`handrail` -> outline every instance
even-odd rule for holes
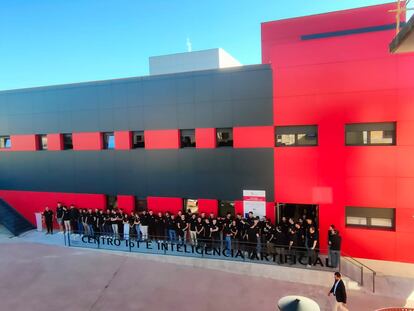
[[[371,268],[345,253],[343,252],[341,253],[345,256],[340,258],[343,260],[346,260],[355,266],[358,266],[356,267],[360,268],[361,274],[361,278],[360,285],[363,286],[364,286],[364,268],[368,270],[372,273],[372,277],[373,281],[372,286],[372,292],[375,293],[375,280],[377,272]],[[341,264],[340,267],[341,269]]]

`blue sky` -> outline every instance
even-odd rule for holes
[[[137,76],[148,74],[148,57],[152,56],[186,51],[186,38],[190,38],[194,50],[222,47],[244,64],[261,63],[260,35],[260,22],[383,3],[391,1],[361,0],[320,0],[316,1],[302,0],[291,1],[273,0],[88,0],[0,0],[0,90],[46,85]]]

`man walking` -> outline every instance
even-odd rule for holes
[[[335,272],[334,274],[334,278],[335,280],[333,285],[331,289],[328,294],[329,297],[332,293],[335,296],[336,300],[333,310],[336,311],[340,310],[347,311],[349,310],[346,307],[347,298],[346,291],[344,283],[341,278],[341,274],[339,272]]]

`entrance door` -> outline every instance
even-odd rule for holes
[[[301,204],[281,203],[277,203],[276,208],[278,223],[281,221],[282,217],[286,217],[287,219],[292,218],[296,223],[299,218],[303,218],[303,217],[312,219],[316,227],[318,227],[318,205],[308,204]]]

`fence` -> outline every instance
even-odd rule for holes
[[[150,240],[138,240],[137,238],[126,235],[121,236],[105,233],[96,233],[93,235],[84,235],[73,233],[65,233],[64,237],[66,246],[121,251],[135,253],[141,253],[163,255],[181,256],[199,258],[214,259],[275,265],[286,265],[290,267],[305,268],[326,271],[335,271],[338,269],[331,266],[326,250],[317,249],[313,250],[298,247],[290,249],[285,246],[277,245],[266,243],[253,243],[245,242],[208,239],[199,239],[191,241],[186,239],[182,240],[170,239],[166,237],[160,237]]]

